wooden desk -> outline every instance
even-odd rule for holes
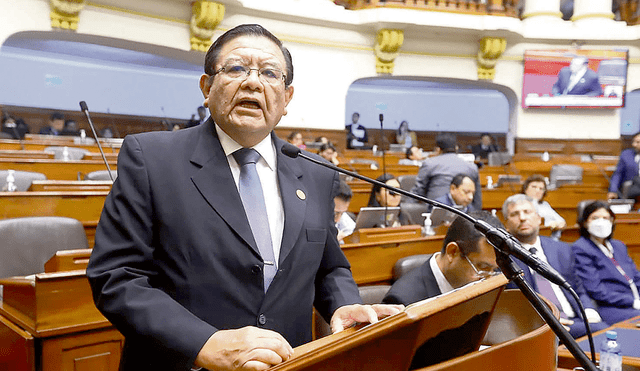
[[[22,141],[11,139],[0,139],[0,150],[20,150],[37,151],[42,152],[46,147],[55,146],[66,146],[86,149],[91,152],[100,153],[97,144],[75,144],[72,140],[68,140],[68,138],[61,138],[67,140],[62,140],[55,138],[47,140],[43,139],[37,139],[27,139]],[[105,153],[118,153],[121,143],[104,142],[100,142]]]
[[[14,158],[31,159],[53,159],[55,154],[51,153],[47,153],[42,151],[24,150],[0,150],[0,158],[5,158],[10,159]]]
[[[12,159],[0,158],[0,170],[4,170],[11,169],[21,171],[27,171],[43,173],[48,179],[61,180],[78,180],[78,173],[82,173],[86,174],[90,172],[106,169],[104,162],[100,160],[61,161],[48,159]],[[110,162],[110,166],[112,170],[117,170],[117,162]]]
[[[99,313],[93,302],[90,288],[83,269],[69,272],[42,273],[26,277],[14,277],[0,280],[0,284],[4,286],[0,309],[0,354],[2,354],[2,364],[7,366],[6,370],[43,371],[93,371],[98,370],[117,371],[124,339],[122,335]]]
[[[432,236],[383,242],[374,242],[347,244],[342,245],[342,250],[350,263],[355,282],[359,285],[382,284],[390,284],[393,276],[393,267],[398,259],[411,255],[435,253],[441,250],[444,238],[443,235]]]
[[[609,330],[630,332],[633,338],[632,342],[628,341],[622,344],[623,358],[623,365],[627,365],[640,368],[640,357],[624,355],[625,349],[638,349],[638,345],[640,344],[640,328],[636,326],[640,323],[640,315],[631,319],[615,324],[610,327],[593,334],[594,340],[594,345],[596,348],[596,357],[599,361],[599,347],[601,338],[595,338],[599,335],[603,334]],[[565,346],[560,346],[558,349],[558,366],[561,367],[568,368],[579,367],[578,363],[568,351]],[[587,336],[576,339],[581,348],[589,355]]]
[[[107,181],[73,180],[34,180],[29,189],[30,192],[81,192],[110,191],[112,186],[112,182],[108,180]]]

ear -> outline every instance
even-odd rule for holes
[[[200,77],[199,85],[205,99],[204,100],[203,105],[204,107],[208,107],[209,93],[211,86],[211,84],[212,80],[210,75],[204,74]]]
[[[285,87],[285,104],[283,116],[287,114],[287,110],[286,108],[291,100],[293,96],[294,89],[292,85],[287,86],[289,87]]]
[[[446,245],[445,250],[445,254],[448,261],[450,262],[458,255],[460,251],[459,247],[456,242],[450,242]]]

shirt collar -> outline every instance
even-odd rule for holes
[[[275,147],[270,134],[260,142],[250,148],[254,148],[259,153],[266,163],[271,170],[276,170],[276,152]],[[214,124],[222,147],[226,157],[231,155],[236,151],[243,147],[239,144],[226,133],[216,124]]]
[[[537,258],[547,263],[547,259],[543,249],[541,245],[541,241],[539,235],[538,237],[537,235],[536,240],[533,244],[523,244],[523,247],[527,248],[528,250],[532,247],[536,249],[536,254],[535,254]]]
[[[437,264],[436,258],[441,254],[438,252],[433,255],[430,259],[429,263],[437,283],[438,287],[442,294],[449,292],[454,290],[454,287],[449,283]]]

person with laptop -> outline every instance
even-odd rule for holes
[[[372,207],[395,208],[400,207],[401,195],[395,192],[374,184],[372,188],[367,206]],[[411,225],[416,224],[411,218],[409,214],[400,209],[399,213],[387,213],[388,219],[385,224],[379,225],[381,227],[395,227],[403,225]],[[391,174],[384,174],[375,179],[378,181],[393,187],[400,188],[399,182],[395,176]]]

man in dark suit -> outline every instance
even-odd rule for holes
[[[407,305],[448,292],[472,282],[495,274],[498,270],[494,248],[489,244],[481,233],[475,229],[472,223],[461,217],[457,217],[450,226],[445,237],[442,250],[438,253],[434,254],[421,266],[413,269],[395,282],[383,300],[384,303]],[[495,227],[503,227],[499,220],[486,211],[470,213],[479,220],[483,220]]]
[[[562,68],[558,75],[557,81],[552,88],[552,95],[574,95],[599,96],[603,95],[602,87],[599,81],[597,73],[588,68],[588,58],[584,56],[576,56],[571,61],[569,67]]]
[[[506,199],[503,205],[503,214],[507,231],[520,241],[522,245],[536,255],[540,260],[545,261],[563,276],[576,292],[585,309],[592,333],[605,328],[609,326],[603,321],[592,303],[575,271],[574,253],[568,244],[538,235],[541,219],[537,211],[537,202],[532,198],[523,194],[516,194]],[[575,339],[586,334],[585,324],[580,315],[578,304],[572,295],[566,294],[556,285],[549,282],[535,273],[531,269],[518,259],[513,259],[523,270],[525,279],[534,290],[555,304],[561,313],[560,321]],[[510,283],[508,287],[515,288],[514,284]]]
[[[49,119],[49,125],[40,129],[39,134],[48,135],[60,135],[64,129],[65,123],[64,115],[59,112],[53,112]]]
[[[621,153],[616,169],[610,179],[610,182],[608,194],[608,199],[618,198],[618,193],[623,183],[626,181],[632,180],[639,175],[640,153],[640,132],[634,135],[632,142],[632,148],[626,149]]]
[[[476,211],[472,204],[473,198],[476,190],[474,181],[470,177],[465,174],[458,174],[452,179],[449,192],[435,200],[442,203],[456,208],[466,212]]]
[[[356,322],[377,321],[378,316],[398,313],[400,306],[363,306],[346,259],[340,249],[333,220],[333,194],[339,179],[336,172],[280,154],[284,142],[273,135],[273,129],[285,113],[293,94],[293,68],[290,53],[274,35],[258,25],[241,25],[226,32],[213,43],[205,58],[205,72],[199,83],[212,117],[205,124],[175,132],[150,132],[126,137],[119,155],[117,179],[105,203],[87,272],[97,307],[126,336],[120,370],[189,370],[192,366],[214,370],[263,369],[290,359],[293,347],[311,340],[312,307],[316,307],[336,332]],[[243,153],[258,157],[244,162]]]

